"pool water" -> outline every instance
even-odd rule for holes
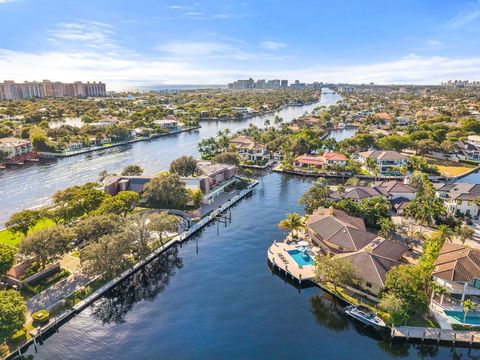
[[[471,311],[468,312],[464,323],[464,313],[461,311],[456,311],[444,310],[444,312],[454,323],[463,324],[480,325],[480,313],[476,313]]]
[[[309,253],[305,254],[303,251],[295,250],[289,250],[288,253],[295,261],[299,266],[306,266],[313,265],[313,259],[307,254]]]

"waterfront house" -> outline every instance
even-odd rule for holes
[[[389,194],[376,187],[368,186],[356,186],[358,187],[347,188],[344,192],[340,193],[339,191],[331,191],[328,196],[329,200],[336,201],[343,199],[350,199],[356,202],[358,202],[366,198],[370,198],[378,196],[384,196],[388,198]]]
[[[388,200],[395,200],[401,198],[411,200],[415,198],[416,194],[416,190],[411,186],[403,182],[394,180],[388,181],[380,181],[374,182],[373,186],[383,192],[388,193]]]
[[[398,214],[402,214],[405,208],[408,204],[416,195],[416,190],[409,185],[399,181],[392,180],[390,181],[381,181],[373,183],[372,186],[359,186],[346,188],[344,192],[340,193],[339,191],[331,191],[328,195],[329,200],[334,201],[338,201],[342,199],[347,198],[357,202],[361,201],[363,199],[379,196],[383,196],[391,202],[393,210]]]
[[[165,129],[172,131],[173,130],[177,130],[179,127],[179,123],[177,120],[173,119],[161,119],[159,120],[154,120],[153,123],[154,124],[160,128]]]
[[[345,166],[347,163],[347,157],[343,154],[332,152],[325,152],[323,155],[305,154],[298,156],[294,161],[294,166],[302,168],[314,167],[318,169],[325,169],[331,166]]]
[[[438,257],[435,263],[435,267],[432,275],[435,282],[446,289],[447,293],[452,297],[463,300],[468,296],[477,302],[480,295],[480,250],[468,248],[464,246],[457,244],[445,242],[441,249]]]
[[[444,205],[448,214],[456,216],[461,215],[469,216],[477,219],[480,214],[480,210],[478,205],[475,200],[480,197],[480,184],[458,183],[449,183],[447,184],[439,183],[434,185],[436,189],[436,193],[439,198],[443,200]]]
[[[319,247],[325,253],[335,254],[358,251],[364,247],[377,237],[377,235],[367,231],[363,219],[351,216],[340,210],[332,208],[321,208],[316,210],[313,214],[308,217],[307,222],[307,233],[313,244]]]
[[[3,152],[5,154],[5,158],[4,163],[11,164],[21,164],[26,161],[38,158],[38,154],[34,151],[32,145],[30,141],[25,139],[10,137],[5,138],[0,138],[0,152]],[[0,165],[2,162],[0,159]]]
[[[367,163],[367,159],[373,159],[376,163],[380,173],[383,174],[398,174],[398,171],[392,168],[400,167],[406,165],[407,161],[407,157],[398,152],[389,150],[369,150],[358,154],[357,161],[364,165]]]
[[[246,136],[239,136],[229,141],[231,145],[234,147],[239,156],[244,160],[249,161],[266,161],[270,160],[270,155],[265,145],[257,143],[252,137]]]
[[[391,114],[384,112],[382,113],[377,113],[374,115],[375,119],[386,125],[387,125],[393,122],[394,120],[393,116]]]
[[[204,195],[202,203],[209,204],[213,202],[218,196],[224,192],[226,187],[237,181],[236,178],[236,166],[227,164],[218,164],[207,161],[197,161],[198,174],[190,177],[182,177],[181,179],[189,189],[200,189]],[[155,176],[110,176],[105,178],[103,183],[105,192],[113,196],[122,191],[133,191],[142,194],[145,186]]]
[[[358,281],[357,286],[366,291],[376,296],[384,289],[387,272],[394,267],[402,264],[402,258],[405,253],[409,251],[409,247],[399,242],[385,239],[377,238],[361,250],[353,253],[341,254],[335,256],[347,259],[351,262],[355,270],[355,277]]]
[[[462,141],[458,141],[456,144],[456,149],[463,159],[471,160],[476,161],[480,161],[480,136],[476,135],[469,135],[466,140]]]
[[[197,161],[197,168],[200,176],[204,176],[208,177],[209,181],[211,187],[214,187],[226,180],[233,178],[236,174],[236,166],[234,165],[214,163],[209,161]]]

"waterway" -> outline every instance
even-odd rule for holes
[[[180,133],[148,141],[135,143],[102,151],[60,159],[43,160],[39,163],[32,163],[0,171],[0,228],[13,213],[26,208],[34,208],[48,203],[55,192],[66,187],[90,181],[95,181],[101,171],[118,172],[128,164],[138,164],[144,168],[146,174],[152,174],[167,168],[171,161],[182,155],[198,156],[197,145],[201,139],[212,136],[223,130],[228,129],[233,133],[252,124],[262,128],[266,119],[272,119],[277,115],[283,118],[284,122],[288,122],[306,112],[311,112],[316,106],[333,104],[340,99],[339,95],[330,93],[323,96],[319,102],[305,106],[287,107],[273,114],[262,115],[243,120],[227,121],[210,121],[201,123],[202,128],[196,131]]]
[[[286,234],[276,226],[287,212],[302,211],[296,200],[310,185],[310,180],[272,173],[262,177],[253,195],[244,199],[232,209],[232,223],[226,228],[220,223],[218,236],[216,225],[209,226],[196,237],[165,255],[125,281],[61,327],[38,347],[38,355],[31,346],[27,353],[38,359],[181,359],[385,359],[395,358],[414,359],[427,357],[463,359],[469,358],[467,349],[407,344],[392,344],[354,324],[341,311],[341,307],[332,302],[330,297],[315,287],[298,289],[270,271],[266,258],[267,250],[273,240],[281,240]],[[480,355],[477,350],[471,350],[471,357]]]

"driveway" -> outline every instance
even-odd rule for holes
[[[27,312],[29,316],[35,312],[42,309],[48,309],[60,301],[64,299],[80,288],[88,283],[91,279],[85,275],[79,274],[75,275],[71,275],[67,278],[55,284],[41,293],[33,297],[27,301]]]

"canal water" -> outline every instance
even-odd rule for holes
[[[267,263],[267,250],[273,240],[281,240],[286,234],[276,226],[287,212],[302,211],[296,200],[310,185],[310,180],[271,173],[261,178],[255,193],[238,203],[232,210],[232,223],[225,226],[213,224],[187,243],[171,251],[125,281],[61,327],[38,347],[38,355],[31,346],[28,351],[36,359],[214,359],[382,359],[398,358],[413,359],[426,357],[449,358],[469,358],[467,349],[405,344],[393,344],[353,323],[343,315],[341,307],[332,303],[331,298],[315,287],[298,289],[279,276],[272,273]],[[479,352],[473,349],[470,355],[479,356]]]
[[[27,208],[34,208],[48,203],[52,195],[58,190],[78,184],[96,180],[100,171],[118,172],[128,164],[138,164],[144,168],[146,174],[152,174],[167,168],[171,162],[179,156],[186,155],[198,156],[197,145],[201,139],[215,135],[222,130],[229,129],[232,133],[245,128],[252,124],[262,128],[266,119],[272,120],[278,114],[286,123],[305,113],[313,110],[316,106],[333,104],[340,99],[339,95],[329,93],[323,95],[320,102],[304,106],[288,107],[276,113],[259,116],[243,120],[202,122],[199,130],[175,134],[149,141],[135,143],[98,152],[74,156],[69,158],[45,160],[39,163],[32,163],[0,171],[0,229],[12,213]]]

